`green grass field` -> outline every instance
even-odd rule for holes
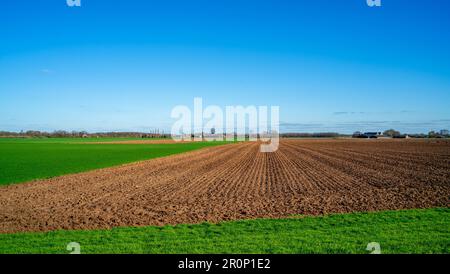
[[[62,175],[118,165],[135,161],[143,160],[185,152],[209,146],[224,144],[226,142],[197,142],[187,143],[165,144],[84,144],[79,142],[102,142],[122,140],[134,140],[131,138],[89,138],[85,139],[77,138],[53,138],[45,139],[31,138],[27,139],[19,138],[0,138],[0,185],[29,181],[34,179],[47,178]]]
[[[370,253],[366,249],[368,242],[378,242],[382,253],[450,253],[449,231],[450,227],[450,208],[438,208],[367,213],[340,214],[318,217],[298,217],[286,219],[265,219],[227,222],[216,224],[202,223],[204,224],[156,227],[116,228],[109,230],[77,231],[58,231],[43,233],[30,233],[0,234],[0,253],[70,253],[66,249],[68,242],[78,242],[81,247],[81,253],[272,253]]]
[[[30,138],[11,138],[0,138],[0,144],[3,143],[40,143],[38,144],[47,143],[74,143],[97,142],[105,142],[124,141],[139,140],[143,140],[142,138],[120,137],[116,137],[86,138],[74,138],[70,137],[64,138],[37,138],[39,137],[34,138],[28,137]],[[163,138],[152,138],[150,139],[143,139],[146,140],[158,140]]]

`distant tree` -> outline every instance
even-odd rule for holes
[[[19,136],[19,133],[15,132],[1,131],[0,132],[0,136],[5,137],[12,137]]]
[[[216,131],[215,128],[211,128],[211,134],[214,135]]]
[[[28,136],[33,137],[37,137],[41,136],[41,132],[39,131],[38,131],[29,130],[25,132],[25,135]]]
[[[428,133],[428,137],[430,138],[434,138],[438,136],[438,135],[435,131],[431,131]]]
[[[69,134],[69,133],[63,130],[56,130],[58,131],[54,131],[52,134],[52,137],[66,137],[71,134]]]
[[[384,136],[392,137],[401,135],[401,133],[400,132],[393,129],[388,129],[390,130],[385,130],[383,133]]]

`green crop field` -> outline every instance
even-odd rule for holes
[[[295,217],[287,219],[265,219],[225,222],[217,224],[205,223],[201,224],[154,227],[115,228],[108,230],[99,230],[57,231],[42,233],[28,233],[0,234],[0,253],[70,253],[66,249],[68,242],[76,242],[80,244],[82,253],[370,253],[366,249],[368,242],[378,242],[382,253],[450,253],[450,240],[448,232],[450,228],[450,208],[437,208],[435,209],[425,209],[343,214],[315,217]]]
[[[225,142],[201,142],[166,144],[84,144],[81,142],[103,142],[123,140],[136,140],[132,138],[89,138],[85,139],[77,138],[48,138],[43,139],[33,138],[26,139],[22,138],[0,138],[0,185],[23,182],[35,179],[47,178],[72,173],[107,167],[142,160],[165,156],[190,151],[204,147],[225,144]]]

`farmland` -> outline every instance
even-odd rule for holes
[[[257,142],[236,143],[214,146],[222,143],[149,144],[138,140],[110,140],[106,143],[51,142],[10,140],[0,142],[0,147],[35,181],[11,184],[24,181],[21,169],[11,169],[5,156],[1,165],[5,180],[8,185],[0,187],[0,232],[1,252],[62,253],[61,246],[70,240],[83,242],[87,253],[133,253],[247,252],[276,253],[363,253],[368,240],[383,241],[387,247],[386,252],[429,253],[448,253],[448,240],[450,189],[450,142],[446,140],[363,140],[341,139],[282,139],[279,150],[274,153],[261,153]],[[58,163],[63,163],[58,172],[48,173],[43,180],[37,170],[43,156],[48,163],[47,169]],[[72,154],[82,155],[78,163],[89,162],[85,172],[73,174]],[[102,159],[103,152],[119,162],[110,161],[101,169],[87,158]],[[292,244],[283,241],[294,238],[299,240]],[[41,157],[30,157],[41,151]],[[241,245],[230,244],[237,239]],[[62,169],[66,175],[57,176]]]
[[[46,139],[4,138],[0,138],[0,185],[10,184],[27,181],[35,179],[52,177],[60,175],[79,172],[122,164],[135,161],[155,158],[193,150],[208,146],[220,144],[220,142],[210,143],[211,142],[191,143],[168,144],[162,139],[161,143],[134,145],[128,142],[141,142],[141,139],[125,138],[88,138],[84,139],[78,138],[52,138]],[[114,145],[118,142],[123,142],[123,145]]]
[[[201,149],[172,156],[42,180],[0,188],[0,220],[8,220],[0,223],[0,232],[33,231],[44,231],[60,229],[96,229],[125,226],[159,225],[258,218],[279,218],[294,214],[318,215],[332,213],[448,206],[450,194],[450,176],[448,169],[450,158],[450,147],[447,141],[436,142],[416,141],[312,140],[283,140],[277,153],[259,153],[259,144],[254,142],[239,143]],[[128,145],[115,145],[121,148]]]

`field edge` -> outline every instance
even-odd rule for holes
[[[170,254],[193,253],[261,253],[265,254],[278,253],[284,254],[293,253],[370,253],[366,249],[368,242],[376,242],[380,244],[382,253],[450,253],[450,236],[448,230],[450,226],[450,207],[442,208],[397,210],[324,215],[320,216],[292,216],[288,218],[227,221],[214,224],[210,223],[133,227],[119,227],[102,230],[61,230],[46,232],[27,232],[8,234],[0,234],[0,254],[13,253],[35,254],[40,253],[68,253],[65,246],[70,242],[80,242],[82,253],[102,254],[107,253],[137,253]]]

